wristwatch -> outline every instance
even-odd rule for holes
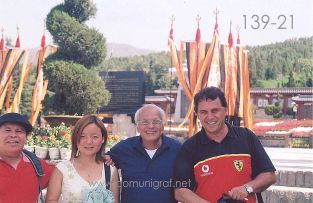
[[[249,185],[245,184],[242,186],[244,186],[246,190],[249,195],[253,193],[254,192],[252,187]]]

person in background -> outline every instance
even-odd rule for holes
[[[41,181],[41,187],[46,189],[51,174],[55,166],[47,164],[44,160],[38,158],[42,167],[43,171],[45,175],[41,177],[41,180],[38,179],[36,172],[30,158],[23,152],[23,148],[26,142],[28,136],[31,132],[33,128],[27,119],[23,116],[17,113],[8,113],[0,116],[0,203],[19,203],[23,202],[32,203],[37,202],[39,194],[39,181]]]
[[[190,180],[192,184],[186,187],[176,184],[175,193],[176,200],[186,203],[215,203],[224,198],[239,200],[250,203],[256,203],[256,193],[260,193],[276,182],[275,169],[272,163],[256,135],[247,128],[232,126],[225,121],[227,110],[227,104],[224,93],[218,88],[214,87],[209,87],[203,89],[194,96],[194,109],[202,125],[202,129],[184,143],[178,155],[175,163],[174,176],[174,181],[179,182]]]
[[[111,181],[108,181],[109,177],[105,175],[109,172],[103,161],[102,155],[107,139],[107,131],[102,121],[94,115],[87,115],[78,120],[74,127],[72,137],[72,152],[70,161],[65,161],[58,164],[51,177],[47,192],[46,201],[48,203],[58,202],[63,203],[73,202],[77,203],[84,202],[96,202],[115,203],[119,202],[118,179],[117,174],[113,174]],[[111,188],[107,187],[110,183]]]
[[[164,111],[156,105],[148,104],[137,110],[135,114],[135,121],[137,125],[137,131],[141,134],[138,136],[131,137],[116,144],[109,152],[110,155],[118,169],[120,169],[122,178],[121,187],[121,203],[174,203],[178,202],[174,198],[174,193],[172,185],[172,181],[174,162],[177,153],[180,148],[180,142],[168,137],[163,134],[164,129],[165,115]]]
[[[293,115],[293,119],[296,119],[297,111],[297,104],[294,102],[292,102],[292,109]]]

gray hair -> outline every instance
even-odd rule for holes
[[[143,110],[147,108],[153,108],[159,111],[161,118],[162,121],[165,122],[165,113],[163,109],[158,106],[154,104],[145,104],[145,105],[138,109],[135,114],[135,123],[138,124],[139,119],[139,115],[141,112]]]

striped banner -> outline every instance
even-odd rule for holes
[[[181,42],[179,55],[173,41],[169,45],[173,64],[176,68],[177,76],[190,103],[187,113],[180,127],[189,119],[189,130],[188,134],[191,135],[197,131],[197,126],[194,119],[193,100],[194,95],[202,88],[210,86],[218,87],[223,89],[228,103],[228,116],[233,118],[240,122],[240,120],[243,116],[245,127],[252,128],[252,117],[250,105],[250,89],[248,63],[248,53],[240,46],[235,46],[221,45],[219,41],[217,32],[215,30],[211,43],[205,43],[192,41],[190,42]],[[184,49],[187,63],[187,74],[184,74],[183,67],[183,63]]]

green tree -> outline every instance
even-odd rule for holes
[[[46,72],[50,77],[50,89],[55,92],[54,98],[54,102],[51,104],[53,109],[57,111],[57,113],[76,114],[74,113],[82,114],[95,113],[98,106],[104,106],[108,104],[109,100],[110,94],[105,88],[103,80],[98,76],[97,72],[92,70],[88,70],[82,65],[71,62],[57,60],[59,61],[51,61],[47,62],[46,67]]]
[[[312,78],[308,78],[306,82],[306,86],[309,87],[313,87],[313,83]]]
[[[105,58],[106,54],[106,41],[102,34],[93,29],[88,27],[84,22],[94,16],[96,11],[96,7],[91,0],[65,0],[64,4],[60,4],[53,8],[47,16],[46,25],[53,38],[54,42],[58,44],[58,51],[46,60],[46,76],[49,81],[49,88],[50,92],[46,102],[45,111],[53,111],[57,113],[77,114],[96,113],[97,107],[106,105],[109,101],[110,96],[109,92],[105,89],[103,82],[96,72],[92,70],[87,70],[92,68],[101,64]]]
[[[268,80],[272,79],[276,79],[276,77],[277,77],[275,72],[273,68],[266,68],[265,73],[265,79]]]
[[[56,54],[58,59],[67,60],[72,60],[84,65],[86,68],[90,68],[99,64],[103,61],[106,55],[106,41],[102,34],[97,32],[95,29],[88,28],[88,25],[82,24],[76,19],[70,16],[66,13],[60,10],[60,6],[57,6],[48,14],[47,19],[47,28],[53,37],[54,42],[58,44],[59,48]]]
[[[294,80],[294,75],[292,71],[290,71],[289,74],[288,81],[286,85],[288,87],[295,87],[296,85],[295,78]]]
[[[66,0],[64,6],[64,11],[70,15],[72,17],[76,19],[81,23],[86,21],[95,16],[95,15],[97,11],[96,5],[91,1],[81,0]]]

